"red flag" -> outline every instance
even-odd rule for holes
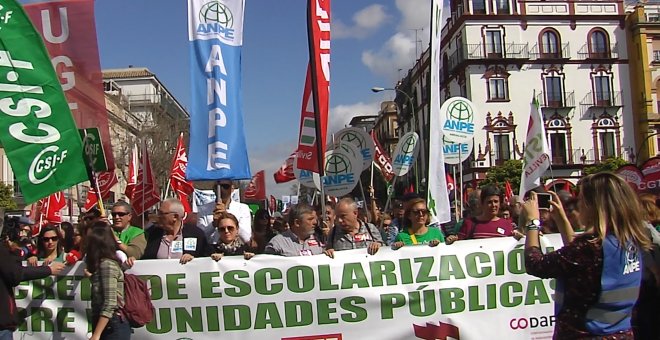
[[[171,167],[170,184],[174,192],[176,192],[179,199],[183,204],[186,212],[191,213],[192,209],[189,198],[192,194],[194,190],[192,182],[186,180],[185,175],[188,161],[186,151],[184,146],[183,133],[181,133],[178,139],[175,156]]]
[[[415,191],[413,183],[409,183],[411,184],[404,190],[404,194],[408,194],[416,192]]]
[[[47,221],[51,223],[61,223],[61,210],[67,206],[67,203],[63,192],[58,192],[51,195],[44,199],[42,207],[43,220]]]
[[[329,104],[330,60],[330,0],[308,0],[307,15],[310,60],[306,77],[302,108],[297,163],[298,168],[323,174],[323,161],[325,150]]]
[[[572,197],[573,197],[573,193],[571,187],[571,185],[569,181],[565,181],[563,190],[570,194],[571,196]]]
[[[504,199],[506,204],[510,204],[512,203],[512,199],[514,195],[511,185],[509,181],[505,181],[505,195]]]
[[[127,184],[125,190],[125,194],[130,200],[136,184],[137,184],[137,176],[138,172],[137,170],[139,167],[138,150],[137,145],[134,145],[131,154],[131,158],[129,161],[129,167],[127,179]]]
[[[94,8],[95,4],[93,0],[80,0],[76,1],[53,1],[30,4],[23,6],[36,29],[42,36],[45,45],[52,58],[53,65],[59,77],[60,81],[78,128],[99,128],[103,145],[104,156],[109,170],[115,168],[111,143],[111,139],[104,95],[103,80],[100,63],[95,22]]]
[[[452,192],[450,191],[455,190],[455,182],[452,176],[447,173],[446,174],[446,178],[447,188],[448,192]]]
[[[144,158],[137,166],[138,169],[137,174],[137,181],[132,191],[131,199],[131,204],[133,209],[137,215],[141,215],[148,209],[160,202],[159,190],[155,179],[146,147],[143,150],[142,155]]]
[[[101,196],[103,199],[107,199],[111,192],[112,187],[118,183],[118,179],[114,171],[109,171],[107,172],[101,172],[96,175],[99,188],[101,192]],[[94,207],[98,202],[98,197],[95,188],[91,187],[87,193],[87,197],[85,202],[84,209],[88,211]]]
[[[374,156],[375,163],[381,171],[382,174],[386,181],[389,182],[395,177],[392,166],[392,162],[390,157],[387,152],[380,144],[376,138],[373,129],[371,135],[374,144],[375,154],[375,158]]]
[[[414,332],[416,337],[421,339],[438,340],[446,340],[449,336],[453,339],[460,339],[459,331],[458,327],[451,324],[441,322],[437,325],[427,322],[425,326],[421,326],[414,324],[413,325]]]
[[[254,175],[250,181],[247,187],[244,191],[244,198],[251,200],[262,200],[266,199],[265,180],[265,171],[261,170]]]
[[[293,164],[295,157],[295,152],[290,155],[274,175],[274,179],[276,183],[283,183],[291,181],[295,179],[295,176],[293,170]]]

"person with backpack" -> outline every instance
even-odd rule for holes
[[[117,248],[112,230],[109,225],[105,227],[94,227],[87,233],[87,251],[85,261],[88,271],[91,275],[90,279],[92,287],[92,332],[91,340],[97,340],[130,339],[131,333],[131,327],[127,319],[121,311],[124,304],[124,274],[121,267],[121,262],[116,253]]]
[[[358,207],[355,201],[351,198],[343,198],[337,203],[335,214],[336,223],[328,235],[325,254],[333,259],[335,251],[339,251],[353,249],[367,248],[367,253],[373,256],[384,243],[379,230],[372,224],[361,221],[358,217]]]

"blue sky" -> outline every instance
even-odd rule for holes
[[[243,107],[246,137],[252,173],[265,169],[268,193],[277,196],[290,193],[291,183],[276,185],[271,176],[296,146],[303,85],[308,57],[305,9],[306,0],[246,0],[243,54]],[[428,47],[430,0],[332,0],[332,16],[330,133],[344,126],[353,115],[377,114],[380,101],[393,98],[393,93],[374,94],[369,89],[374,86],[392,87],[400,75],[405,74],[415,61],[415,29],[424,28],[419,34],[422,42],[417,45],[417,52]],[[191,103],[187,25],[187,0],[98,0],[96,4],[96,22],[102,68],[145,67],[154,73],[187,109]]]

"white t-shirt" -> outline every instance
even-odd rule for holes
[[[209,244],[216,244],[219,240],[219,234],[216,228],[214,228],[212,224],[213,220],[213,211],[216,205],[215,200],[199,205],[199,203],[196,207],[198,217],[197,226],[205,232]],[[227,211],[232,214],[238,219],[239,225],[238,236],[247,244],[251,238],[251,225],[252,227],[251,211],[248,205],[234,201],[230,201]]]

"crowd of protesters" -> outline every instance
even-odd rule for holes
[[[107,218],[95,209],[84,213],[76,224],[65,223],[43,226],[31,240],[31,222],[22,217],[19,222],[23,242],[15,248],[29,267],[47,267],[55,263],[85,262],[93,287],[92,309],[94,321],[93,338],[126,337],[131,328],[121,317],[121,297],[123,293],[123,271],[141,259],[177,259],[182,265],[204,256],[219,262],[225,256],[240,256],[248,260],[259,254],[290,256],[326,255],[334,258],[337,252],[353,249],[362,249],[371,256],[386,247],[396,250],[402,247],[421,245],[432,247],[475,239],[499,237],[526,238],[526,266],[529,274],[558,280],[556,308],[558,321],[554,331],[557,338],[573,338],[597,336],[608,339],[633,339],[633,327],[637,339],[660,339],[660,295],[659,244],[660,213],[655,195],[635,193],[614,174],[606,174],[585,177],[578,185],[578,195],[566,191],[550,192],[550,208],[539,208],[537,196],[545,192],[542,188],[531,192],[524,201],[512,196],[507,201],[498,187],[489,185],[474,191],[467,197],[465,210],[457,221],[441,225],[433,222],[425,199],[411,194],[393,201],[389,210],[383,212],[375,202],[373,189],[369,190],[370,201],[360,204],[349,197],[326,201],[325,208],[302,203],[291,206],[286,211],[271,213],[261,208],[252,216],[248,206],[231,200],[230,195],[235,186],[230,180],[220,182],[220,198],[211,210],[187,214],[182,203],[174,198],[162,201],[153,218],[144,228],[135,226],[140,216],[134,216],[129,202],[119,201],[113,205]],[[643,270],[627,281],[613,273],[621,269],[613,259],[622,251],[632,251],[632,257],[643,262]],[[544,255],[538,245],[539,234],[560,233],[566,247]],[[631,294],[623,296],[616,293],[623,289]],[[613,280],[623,285],[610,285]]]

